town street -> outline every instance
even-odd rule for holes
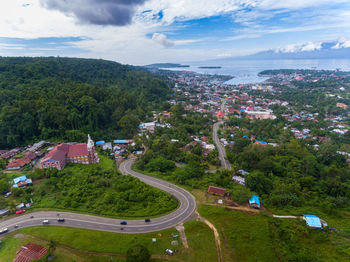
[[[213,126],[213,139],[215,143],[219,153],[219,158],[221,162],[221,166],[222,168],[231,170],[231,166],[228,160],[226,160],[226,152],[224,147],[220,141],[217,134],[220,125],[224,123],[221,120],[220,122],[216,122]]]

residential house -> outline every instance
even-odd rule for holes
[[[214,195],[225,196],[226,192],[226,189],[213,186],[209,186],[208,189],[208,191],[207,192]]]
[[[307,225],[315,229],[321,229],[328,226],[327,223],[318,217],[314,215],[307,214],[303,214],[303,219],[306,221]]]
[[[232,179],[233,181],[239,184],[244,185],[245,185],[245,178],[238,176],[233,176]]]
[[[258,196],[254,195],[253,194],[249,201],[249,205],[253,208],[260,209],[260,200]]]
[[[28,178],[24,175],[19,177],[18,177],[14,179],[13,180],[13,187],[24,187],[30,184],[32,184],[32,180]]]
[[[256,140],[253,144],[253,145],[266,146],[267,146],[267,142],[266,141]]]
[[[12,159],[8,165],[7,165],[6,169],[11,170],[13,170],[20,169],[29,164],[38,157],[35,153],[31,152],[27,152],[24,156],[23,158],[16,159]]]

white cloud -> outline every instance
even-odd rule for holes
[[[330,0],[194,0],[149,0],[142,6],[137,7],[138,15],[133,18],[133,23],[124,27],[90,25],[78,23],[77,20],[58,11],[48,10],[39,5],[39,0],[26,0],[25,3],[29,6],[23,7],[23,1],[2,0],[0,12],[0,37],[36,38],[43,37],[84,37],[83,41],[71,43],[74,47],[82,49],[82,53],[76,53],[75,56],[110,59],[126,63],[141,64],[160,61],[193,61],[201,59],[211,59],[230,54],[245,53],[250,51],[243,48],[228,47],[224,48],[207,48],[203,45],[202,49],[196,49],[190,48],[192,43],[209,41],[213,42],[214,34],[207,37],[200,36],[196,39],[192,36],[187,39],[173,39],[169,40],[166,36],[179,25],[174,22],[227,14],[232,15],[232,19],[247,27],[243,30],[235,28],[236,35],[230,38],[228,33],[227,40],[232,41],[249,38],[258,38],[266,34],[272,34],[313,30],[325,28],[345,27],[349,25],[350,11],[346,10],[334,11],[317,18],[312,24],[300,27],[298,22],[288,27],[263,27],[258,23],[260,19],[268,19],[287,10],[294,10],[307,7],[316,7],[315,12],[322,6],[330,4]],[[9,46],[1,45],[0,49],[10,49],[21,48],[21,46]],[[348,3],[348,0],[331,0],[332,4]],[[303,45],[304,50],[316,48],[318,46]],[[58,50],[57,55],[64,55],[64,50]],[[159,44],[165,47],[175,46],[177,48],[159,48]],[[242,11],[244,7],[249,7],[250,12]],[[343,42],[342,46],[349,46],[350,42]],[[290,46],[286,49],[292,50],[297,47]],[[141,11],[152,10],[150,11],[141,15]],[[162,19],[159,18],[158,12],[162,12]],[[39,55],[45,55],[44,51]],[[153,18],[158,15],[158,19]]]
[[[313,51],[322,49],[322,42],[318,42],[312,43],[314,42],[307,42],[309,43],[294,44],[288,45],[282,48],[276,49],[275,52],[280,53],[292,53],[309,51]]]
[[[337,49],[346,48],[350,48],[350,40],[344,40],[340,41],[331,48],[333,49]]]
[[[174,42],[171,41],[167,39],[166,35],[165,35],[161,33],[154,33],[152,37],[152,40],[157,43],[161,45],[166,48],[172,47],[174,46]]]

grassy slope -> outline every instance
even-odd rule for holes
[[[303,252],[311,257],[315,257],[315,261],[350,261],[350,256],[348,256],[337,247],[335,247],[332,239],[337,233],[332,232],[326,233],[321,231],[313,230],[307,227],[301,222],[297,220],[283,219],[275,219],[281,224],[277,227],[278,231],[268,225],[272,219],[263,215],[253,215],[226,209],[221,207],[205,206],[201,206],[199,209],[201,215],[205,217],[213,223],[217,228],[220,234],[223,245],[224,261],[293,261],[294,252],[299,255]],[[276,232],[280,239],[273,239],[270,235]]]

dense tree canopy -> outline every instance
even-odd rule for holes
[[[90,133],[99,139],[132,136],[137,129],[138,123],[142,120],[168,96],[169,92],[168,83],[149,73],[133,67],[121,65],[117,63],[103,60],[64,58],[51,58],[0,58],[0,148],[8,148],[32,142],[38,139],[64,139],[72,141],[79,141],[86,138],[86,133]]]

